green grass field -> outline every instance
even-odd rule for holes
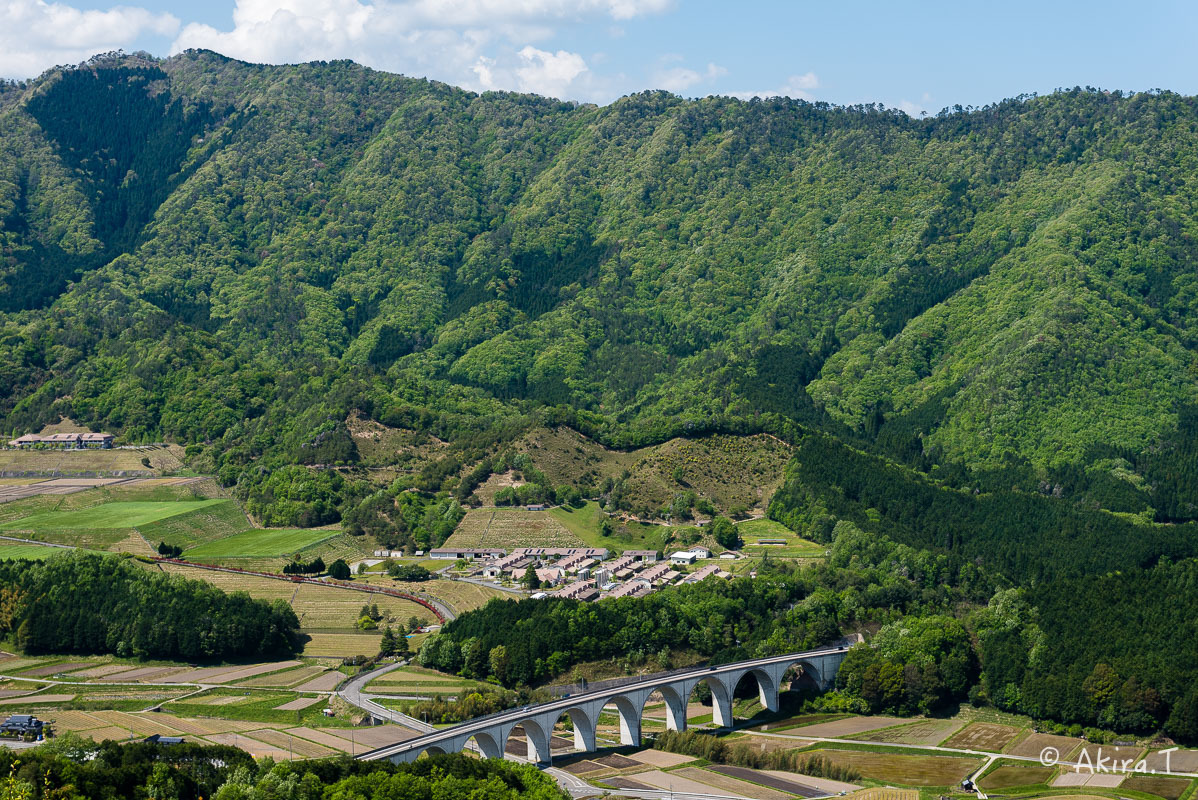
[[[0,523],[0,530],[24,530],[101,529],[130,528],[155,522],[175,515],[187,513],[228,501],[216,500],[124,502],[105,503],[94,507],[70,511],[45,511],[21,518]]]
[[[35,560],[43,560],[57,554],[71,552],[62,548],[33,545],[9,544],[0,543],[0,560],[26,559]]]
[[[340,535],[340,530],[318,529],[251,529],[228,537],[206,542],[185,551],[185,557],[189,559],[208,558],[267,558],[292,554]]]

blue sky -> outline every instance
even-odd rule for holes
[[[1006,0],[1002,2],[715,2],[711,0],[208,0],[202,4],[169,0],[125,0],[120,4],[98,0],[0,0],[0,76],[28,78],[55,64],[76,62],[95,52],[119,48],[167,55],[188,47],[205,47],[245,60],[276,63],[347,57],[376,68],[439,79],[475,90],[491,88],[538,92],[568,99],[602,103],[645,88],[664,88],[686,96],[780,94],[839,103],[880,102],[915,114],[957,104],[980,105],[1014,95],[1076,85],[1129,89],[1166,88],[1189,94],[1198,93],[1198,3],[1174,1],[1127,3]]]

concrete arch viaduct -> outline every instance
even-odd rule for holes
[[[836,647],[648,676],[618,686],[593,690],[536,705],[504,711],[358,755],[363,760],[389,760],[396,763],[412,762],[424,753],[453,753],[467,748],[472,740],[480,753],[486,758],[502,758],[507,740],[515,726],[521,726],[527,739],[529,760],[544,765],[551,761],[550,738],[557,721],[565,715],[573,722],[575,750],[592,753],[596,748],[596,731],[600,713],[607,705],[614,705],[619,715],[621,745],[640,745],[643,710],[651,694],[660,693],[665,700],[667,729],[685,730],[687,718],[687,705],[692,692],[700,682],[706,683],[712,692],[714,722],[723,728],[732,725],[733,694],[741,679],[751,674],[757,681],[760,702],[766,710],[777,711],[783,678],[791,667],[797,667],[822,690],[830,688],[849,647]]]

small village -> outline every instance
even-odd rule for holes
[[[503,585],[523,586],[532,591],[531,599],[558,597],[588,602],[610,598],[642,597],[664,587],[697,583],[710,578],[729,579],[733,576],[717,563],[700,563],[714,560],[712,552],[702,545],[665,555],[654,550],[628,550],[618,554],[604,548],[567,547],[561,548],[531,547],[508,550],[497,548],[433,548],[427,556],[432,559],[452,561],[459,565],[458,576]],[[399,558],[403,553],[377,549],[373,554],[378,558]],[[739,557],[731,551],[718,556],[718,560],[734,560]]]

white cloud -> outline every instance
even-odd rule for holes
[[[714,63],[709,63],[703,72],[681,66],[667,68],[661,67],[654,73],[653,80],[654,87],[681,94],[691,87],[701,83],[710,82],[728,73],[725,68]],[[678,60],[678,56],[667,56],[662,58],[663,62]]]
[[[563,97],[574,80],[588,70],[587,65],[580,55],[562,50],[552,53],[534,48],[526,45],[518,54],[524,63],[516,71],[520,90],[555,97]]]
[[[898,108],[908,115],[914,118],[920,117],[929,113],[928,105],[933,101],[930,93],[924,92],[918,103],[905,99],[899,103]]]
[[[130,47],[143,34],[171,36],[179,29],[179,20],[170,14],[152,12],[139,7],[117,6],[108,10],[81,10],[62,3],[48,3],[43,0],[0,0],[0,76],[21,78],[33,76],[52,66],[78,63],[97,53]]]
[[[728,94],[743,99],[749,99],[756,96],[763,98],[779,96],[805,100],[810,100],[814,99],[812,91],[820,87],[820,83],[818,77],[813,71],[802,74],[791,75],[783,86],[774,89],[733,92]]]
[[[556,25],[604,19],[622,21],[670,9],[674,0],[236,0],[231,29],[221,30],[205,24],[186,25],[172,46],[172,53],[191,48],[211,49],[234,58],[263,63],[290,63],[321,59],[349,58],[374,68],[435,78],[476,90],[499,89],[528,91],[576,99],[608,100],[608,86],[594,77],[582,55],[573,52],[538,48],[531,44],[553,37]]]

